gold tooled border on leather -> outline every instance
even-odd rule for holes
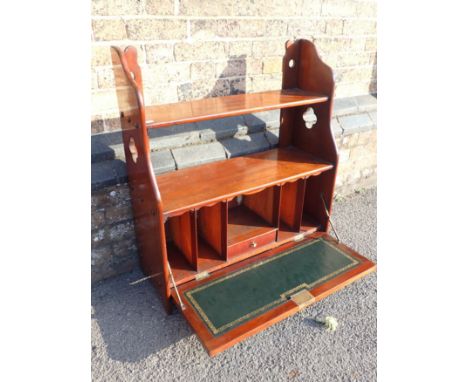
[[[286,301],[291,294],[302,289],[311,289],[318,284],[361,263],[361,261],[349,255],[337,247],[333,246],[334,249],[347,258],[351,260],[351,264],[337,270],[317,280],[310,284],[303,283],[281,294],[278,299],[255,310],[229,323],[225,324],[218,328],[215,327],[193,296],[194,293],[198,292],[250,270],[281,258],[291,253],[291,252],[299,250],[307,246],[313,245],[322,240],[326,245],[331,246],[326,240],[321,238],[311,243],[307,243],[301,246],[297,246],[267,260],[261,261],[243,269],[221,278],[217,279],[198,287],[184,293],[190,303],[215,336],[216,335],[225,330],[234,326],[239,323],[259,314],[273,306]]]

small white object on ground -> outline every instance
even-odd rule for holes
[[[327,316],[326,318],[325,316],[325,320],[323,323],[328,331],[334,332],[336,329],[338,325],[337,319],[331,316]]]

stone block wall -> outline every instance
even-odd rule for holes
[[[306,38],[314,41],[323,59],[334,69],[337,98],[363,94],[376,93],[376,62],[377,58],[376,33],[376,1],[356,0],[186,0],[92,0],[91,36],[92,40],[91,86],[92,100],[92,134],[113,131],[119,127],[117,102],[110,56],[110,45],[125,46],[131,44],[138,48],[140,64],[143,72],[145,100],[147,104],[157,104],[238,93],[277,89],[281,84],[281,64],[285,41],[289,39]]]

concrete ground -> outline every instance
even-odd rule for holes
[[[170,316],[166,315],[149,282],[143,282],[132,286],[130,283],[142,277],[141,272],[137,271],[99,283],[92,290],[92,372],[94,381],[311,381],[376,381],[377,327],[376,311],[377,305],[377,291],[376,274],[371,274],[314,305],[233,347],[213,358],[209,357],[184,319],[178,312]],[[376,190],[368,190],[336,202],[333,215],[335,226],[343,242],[376,262]],[[313,317],[331,315],[337,318],[339,326],[335,333],[328,332],[314,322]]]

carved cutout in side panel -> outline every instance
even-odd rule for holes
[[[133,137],[131,137],[128,144],[129,150],[131,154],[132,159],[134,163],[137,163],[138,157],[138,150],[137,148]]]
[[[316,116],[312,107],[308,107],[303,114],[303,119],[305,123],[305,127],[308,129],[309,129],[313,128],[317,121],[317,116]]]

